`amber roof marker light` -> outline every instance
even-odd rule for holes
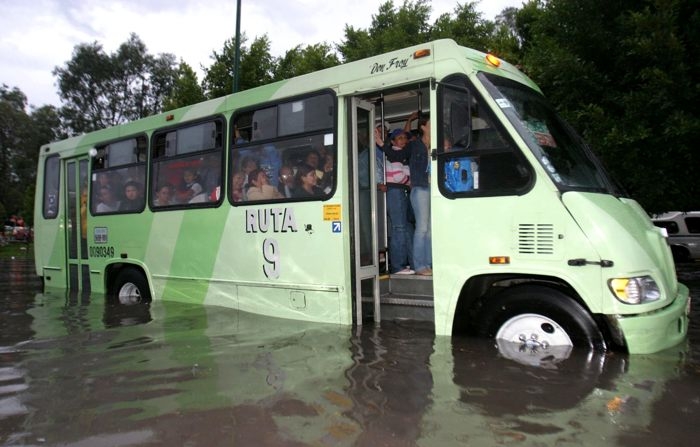
[[[498,68],[501,64],[501,60],[496,56],[490,53],[487,53],[485,57],[488,63],[493,66]]]
[[[431,50],[429,49],[422,49],[414,51],[413,56],[414,59],[417,59],[425,57],[430,56],[431,52]]]

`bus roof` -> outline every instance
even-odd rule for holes
[[[164,112],[117,126],[99,130],[41,146],[42,153],[59,153],[75,151],[79,148],[152,130],[167,124],[175,124],[218,113],[222,113],[285,97],[292,97],[325,88],[331,89],[342,95],[357,94],[394,87],[424,79],[434,78],[439,79],[456,72],[464,72],[469,76],[479,71],[494,72],[527,85],[539,91],[534,83],[514,66],[504,61],[497,68],[487,62],[486,53],[460,46],[451,39],[441,39],[321,70],[289,79],[279,81],[177,109]]]

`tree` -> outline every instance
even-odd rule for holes
[[[675,0],[622,0],[615,2],[600,0],[551,0],[546,3],[533,1],[524,8],[519,19],[519,26],[527,25],[527,34],[523,33],[524,62],[526,71],[542,88],[559,110],[592,144],[612,173],[649,212],[698,209],[700,193],[694,171],[700,164],[700,156],[695,148],[700,132],[700,119],[696,106],[700,93],[698,86],[698,34],[700,14],[691,1]]]
[[[444,14],[437,20],[430,37],[434,39],[441,38],[450,38],[455,40],[458,44],[483,51],[489,51],[492,47],[492,39],[495,33],[496,27],[494,22],[483,19],[482,14],[477,11],[475,2],[468,2],[464,4],[458,4],[454,11],[454,17]]]
[[[33,213],[33,195],[39,147],[44,144],[56,139],[60,123],[56,109],[52,106],[45,106],[37,109],[29,116],[25,111],[27,104],[26,96],[16,87],[10,90],[6,85],[1,85],[0,90],[0,176],[3,180],[3,186],[0,190],[0,218],[8,214],[19,214],[25,217],[26,221],[31,223],[31,217]]]
[[[391,0],[380,5],[378,13],[372,16],[372,23],[368,30],[357,29],[346,25],[344,40],[337,46],[345,61],[357,60],[385,52],[423,43],[430,40],[449,38],[455,40],[458,44],[486,52],[493,52],[512,63],[520,63],[520,44],[515,23],[517,8],[508,8],[502,12],[496,22],[486,20],[476,8],[477,2],[458,3],[452,13],[442,13],[431,26],[429,22],[431,8],[429,0],[420,0],[414,1],[404,0],[402,6],[396,8]]]
[[[333,52],[331,46],[325,43],[320,44],[305,46],[298,45],[292,49],[287,51],[284,56],[277,61],[274,73],[274,80],[279,80],[286,79],[326,68],[332,67],[340,64],[338,57]]]
[[[0,176],[3,180],[3,187],[0,193],[0,209],[3,213],[2,218],[6,214],[19,212],[22,202],[20,178],[16,169],[16,165],[23,155],[24,144],[31,134],[31,122],[24,110],[27,105],[27,97],[17,88],[10,89],[4,83],[0,88]]]
[[[74,50],[72,59],[62,68],[56,67],[52,73],[58,78],[59,96],[63,103],[61,114],[68,129],[73,133],[81,133],[116,125],[160,112],[165,98],[170,94],[177,76],[175,58],[172,54],[162,54],[157,57],[148,54],[145,45],[136,34],[131,34],[130,38],[111,55],[106,54],[98,42],[77,45]]]
[[[357,60],[385,52],[425,42],[430,39],[431,28],[428,22],[431,10],[430,4],[428,0],[405,1],[399,9],[395,8],[393,1],[389,0],[379,6],[378,14],[372,16],[372,22],[369,30],[356,30],[351,26],[345,25],[345,40],[338,44],[338,49],[346,62]]]
[[[239,73],[239,90],[245,90],[272,82],[277,60],[270,54],[270,42],[267,34],[256,38],[249,49],[245,46],[246,38],[244,32],[241,37],[240,60],[241,66]],[[203,82],[204,89],[208,98],[216,98],[232,93],[235,63],[235,37],[225,41],[221,53],[213,52],[211,57],[215,62],[208,68],[204,68],[205,75]]]
[[[251,45],[250,49],[241,58],[240,89],[244,90],[258,86],[265,85],[272,82],[276,65],[276,59],[270,54],[270,42],[266,33],[265,35],[256,38]]]
[[[193,69],[185,62],[181,62],[177,71],[177,77],[169,96],[165,99],[163,109],[168,110],[174,109],[198,103],[206,99],[202,88],[198,82],[197,76]]]

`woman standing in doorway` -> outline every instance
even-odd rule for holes
[[[410,181],[411,185],[410,200],[415,219],[415,227],[413,237],[413,247],[411,257],[411,265],[416,275],[425,276],[432,276],[432,251],[430,217],[430,118],[428,114],[421,114],[415,111],[408,119],[404,129],[408,132],[412,121],[418,118],[417,130],[419,137],[409,142],[404,149],[409,159]],[[375,140],[382,148],[385,154],[391,150],[391,144],[386,144],[380,132],[375,129]]]
[[[430,117],[426,113],[418,116],[417,128],[419,137],[409,142],[406,148],[410,154],[409,164],[411,183],[410,199],[415,217],[415,226],[413,242],[412,266],[418,276],[432,276],[432,251],[430,217],[430,156],[429,152],[430,144]]]

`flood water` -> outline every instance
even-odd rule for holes
[[[30,259],[0,260],[0,445],[73,446],[452,446],[555,446],[695,446],[700,403],[700,264],[678,265],[679,278],[691,287],[694,307],[688,343],[654,355],[593,354],[577,352],[562,362],[517,362],[504,357],[490,340],[435,338],[429,325],[406,322],[356,328],[293,322],[245,314],[226,309],[161,302],[139,307],[106,306],[104,297],[42,293]]]

